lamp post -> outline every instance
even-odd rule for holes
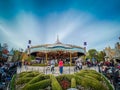
[[[28,56],[30,60],[31,58],[31,54],[30,56],[31,49],[30,51],[31,47],[31,40],[28,40],[28,47],[27,45],[28,51]],[[26,64],[26,63],[25,62],[25,64]]]
[[[85,59],[86,54],[86,50],[87,42],[85,42],[83,43],[84,47],[84,54],[85,52],[84,57],[85,63],[86,61],[86,57]]]
[[[85,53],[86,55],[86,50],[87,42],[84,42],[84,47]]]

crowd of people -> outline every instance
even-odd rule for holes
[[[89,59],[87,59],[85,63],[88,68],[96,66],[98,67],[98,72],[102,73],[105,77],[106,76],[115,87],[115,88],[119,86],[120,86],[120,61],[116,61],[116,64],[114,60],[107,60],[99,62],[95,61],[94,62]],[[75,66],[74,70],[77,71],[78,69],[78,71],[82,69],[83,67],[83,60],[80,58],[79,58],[75,60]],[[62,74],[63,72],[64,61],[62,59],[58,60],[58,63],[57,63],[59,67],[59,73]],[[56,62],[55,64],[55,60],[50,60],[49,63],[49,67],[52,73],[53,71],[54,73],[54,69]]]
[[[110,81],[115,87],[115,89],[118,88],[120,89],[120,60],[116,61],[116,64],[114,60],[107,60],[105,61],[103,63],[103,61],[99,63],[98,64],[98,71],[107,77]]]
[[[19,62],[0,62],[0,90],[6,90],[5,87],[6,89],[8,85],[13,76],[13,75],[17,73],[17,66],[21,67],[21,64],[23,63]]]

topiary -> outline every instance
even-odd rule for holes
[[[75,78],[72,78],[71,81],[71,88],[76,88],[76,82]]]
[[[21,90],[36,90],[43,89],[51,85],[51,83],[50,79],[45,79],[47,80],[43,80],[33,84],[29,84],[24,88]]]
[[[15,85],[16,73],[15,76],[14,74],[10,83],[10,86],[11,90],[15,90]]]
[[[23,76],[24,78],[27,77],[34,77],[38,75],[40,73],[38,72],[30,72],[32,73],[28,73]]]
[[[51,77],[51,82],[52,90],[62,90],[62,88],[59,83],[55,77],[56,76],[51,75],[50,79]]]
[[[21,78],[16,81],[16,85],[23,84],[27,83],[28,82],[33,78],[31,77],[27,77],[25,78]]]

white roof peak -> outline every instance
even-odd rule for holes
[[[59,39],[59,38],[58,34],[57,37],[56,44],[62,44]]]

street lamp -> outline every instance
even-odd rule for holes
[[[86,55],[86,50],[87,42],[84,42],[84,47],[85,53]]]

